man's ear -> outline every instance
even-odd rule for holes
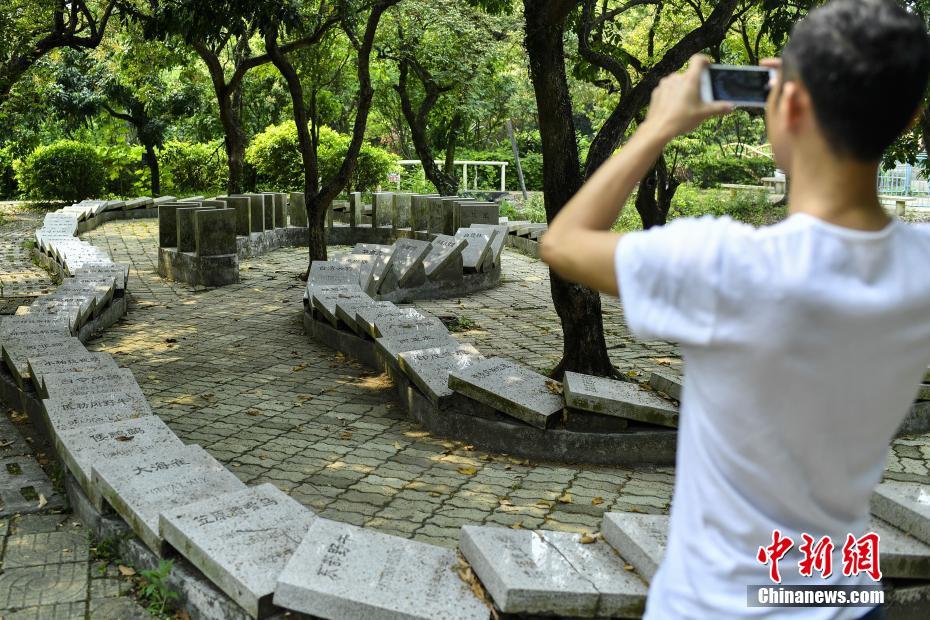
[[[790,80],[783,83],[780,101],[780,113],[787,129],[792,133],[796,133],[807,120],[808,115],[813,112],[810,97],[806,89],[798,81]]]

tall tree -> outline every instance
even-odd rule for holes
[[[323,0],[303,15],[298,28],[311,31],[303,36],[312,55],[314,45],[326,45],[330,36],[336,36],[331,27],[338,24],[340,33],[348,38],[356,52],[356,72],[358,88],[355,104],[356,111],[350,143],[338,172],[328,179],[320,179],[319,140],[320,119],[316,98],[319,91],[311,86],[309,99],[305,96],[306,90],[287,49],[278,42],[287,25],[274,20],[265,31],[265,46],[272,62],[284,78],[291,96],[294,118],[298,133],[298,144],[304,171],[304,190],[309,228],[308,239],[310,264],[316,260],[326,260],[325,217],[330,204],[347,185],[352,176],[365,136],[368,117],[374,92],[371,81],[371,59],[378,27],[384,12],[400,0],[376,0],[372,3],[330,2]]]
[[[616,23],[624,14],[643,5],[654,5],[654,11],[683,10],[679,5],[670,9],[660,0],[631,0],[620,4],[591,0],[524,0],[525,41],[536,98],[543,154],[544,187],[547,218],[550,222],[582,184],[616,149],[630,126],[648,103],[651,92],[664,76],[679,69],[693,54],[717,45],[724,38],[736,12],[740,0],[719,0],[705,16],[700,0],[681,3],[693,8],[700,16],[697,25],[674,43],[658,58],[647,64],[636,58],[624,48]],[[566,281],[550,271],[552,299],[564,333],[563,356],[553,373],[557,377],[567,370],[599,375],[615,374],[607,352],[604,336],[600,297],[597,292]],[[565,37],[568,25],[574,25],[579,56],[598,72],[605,72],[618,84],[616,104],[593,139],[583,169],[580,163],[572,100],[566,75]],[[644,187],[655,190],[661,187],[659,179],[663,166],[658,164],[647,177]],[[649,215],[658,211],[654,199],[636,205]],[[666,184],[660,195],[666,198],[673,188]],[[655,46],[653,42],[646,47],[654,54]],[[655,217],[657,224],[665,218]],[[634,81],[633,72],[640,74]]]
[[[96,47],[100,42],[117,5],[116,0],[93,2],[82,0],[1,0],[0,5],[0,104],[6,99],[12,87],[19,78],[50,51],[58,48],[67,47],[76,49]]]

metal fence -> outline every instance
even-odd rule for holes
[[[908,203],[908,207],[925,207],[930,208],[930,185],[923,170],[927,155],[919,155],[920,164],[916,167],[909,164],[900,163],[893,169],[885,171],[880,169],[877,180],[878,192],[880,196],[908,196],[915,199]]]

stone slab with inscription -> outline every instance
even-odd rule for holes
[[[432,241],[432,248],[430,252],[424,259],[424,269],[427,277],[435,280],[437,276],[444,273],[449,266],[455,264],[457,260],[462,260],[463,253],[468,244],[466,240],[446,235],[437,235]]]
[[[31,316],[10,316],[0,317],[0,348],[7,339],[18,340],[25,337],[40,339],[51,338],[62,338],[71,336],[72,332],[66,320],[52,317],[46,318]]]
[[[53,436],[56,449],[68,469],[97,509],[102,508],[102,498],[96,488],[91,483],[93,465],[101,460],[134,456],[140,457],[149,452],[171,446],[178,449],[185,445],[158,416],[145,416],[99,424],[75,427],[67,430],[61,430]]]
[[[448,387],[453,390],[490,406],[505,414],[540,428],[546,428],[559,418],[564,407],[563,398],[549,389],[546,377],[533,371],[526,367],[503,358],[495,357],[477,363],[463,370],[450,371]]]
[[[492,229],[472,228],[459,228],[454,237],[466,240],[468,244],[463,253],[463,262],[465,269],[476,271],[483,271],[493,262],[492,253],[492,243],[497,234],[496,230]]]
[[[31,377],[28,366],[29,358],[62,357],[87,354],[87,350],[78,338],[67,336],[58,336],[46,338],[36,338],[31,336],[5,338],[2,347],[2,359],[21,388]]]
[[[373,276],[373,270],[377,257],[370,254],[362,254],[350,253],[334,259],[334,262],[336,262],[354,267],[358,273],[358,282],[362,290],[367,290]]]
[[[604,539],[648,581],[652,580],[665,552],[669,520],[668,515],[656,515],[614,512],[616,513],[605,513],[602,522],[602,532]]]
[[[872,517],[869,526],[869,531],[877,533],[880,538],[880,560],[883,577],[888,578],[919,579],[930,579],[930,545],[918,540],[906,532],[876,517]],[[842,548],[842,542],[836,546]]]
[[[432,249],[431,242],[413,239],[398,239],[394,245],[392,268],[392,272],[385,274],[385,282],[381,285],[390,289],[403,288],[408,288],[421,285],[426,281],[426,276],[423,261]]]
[[[159,532],[159,513],[247,488],[240,480],[198,445],[180,446],[168,446],[139,455],[97,461],[93,466],[92,484],[102,496],[123,518],[141,540],[157,555],[163,555],[163,540]]]
[[[130,368],[119,368],[115,370],[108,369],[96,371],[72,373],[51,373],[43,375],[45,392],[40,393],[43,398],[54,396],[59,397],[119,391],[126,391],[134,393],[142,393]]]
[[[472,224],[471,227],[476,228],[497,231],[491,242],[491,253],[492,261],[494,265],[500,266],[503,250],[505,246],[508,233],[508,226],[505,224],[491,225],[493,224]]]
[[[374,302],[368,295],[357,288],[354,290],[343,290],[344,286],[336,286],[332,287],[324,286],[315,288],[311,300],[314,308],[318,310],[323,317],[334,327],[338,327],[337,304],[340,301],[359,301],[364,302],[369,301]]]
[[[913,482],[884,481],[877,486],[871,498],[871,510],[872,514],[886,521],[893,526],[905,531],[923,543],[930,544],[930,485]]]
[[[408,314],[400,314],[392,316],[380,317],[375,320],[375,332],[378,337],[397,338],[417,334],[449,334],[448,329],[442,321],[435,317],[426,315],[417,310],[418,315]],[[402,312],[413,309],[401,309]]]
[[[387,357],[397,360],[400,354],[406,352],[426,349],[454,347],[460,345],[459,341],[446,332],[424,332],[393,337],[380,337],[375,340],[376,349]]]
[[[678,427],[678,407],[635,383],[571,372],[565,372],[563,386],[566,406],[603,415],[613,416],[670,427]]]
[[[274,596],[275,605],[317,617],[352,620],[486,620],[491,612],[454,570],[458,562],[455,551],[421,542],[397,537],[352,525],[319,518],[311,526],[307,534],[279,577]]]
[[[563,532],[526,530],[479,526],[463,526],[460,535],[460,549],[502,613],[525,615],[553,615],[581,618],[603,617],[612,618],[640,618],[644,610],[648,588],[641,578],[624,568],[626,562],[606,543],[600,540],[581,544],[582,534]]]
[[[140,400],[136,395],[118,392],[47,398],[42,401],[44,413],[54,436],[66,431],[82,427],[154,415],[151,407],[144,397]]]
[[[424,316],[414,308],[402,308],[395,305],[391,302],[380,302],[376,305],[359,308],[356,313],[356,319],[358,327],[367,335],[374,339],[380,336],[377,328],[377,322],[390,318],[395,317],[410,319]]]
[[[271,484],[267,483],[161,512],[159,524],[162,537],[254,618],[263,618],[273,614],[272,597],[278,577],[316,518],[312,512]]]
[[[409,351],[400,353],[398,359],[400,367],[411,380],[434,404],[438,404],[442,399],[452,396],[454,392],[448,387],[448,375],[451,370],[463,370],[475,363],[485,359],[475,347],[470,344],[463,343],[457,345]]]
[[[307,283],[315,285],[358,284],[358,270],[354,265],[341,263],[334,261],[312,261]]]
[[[44,375],[52,373],[74,373],[92,371],[103,369],[115,370],[119,367],[109,353],[84,353],[76,355],[40,357],[29,358],[29,373],[37,390],[41,393],[49,393],[44,383]]]
[[[662,392],[681,402],[682,386],[681,379],[668,373],[660,372],[651,372],[649,380],[649,385],[656,390]]]

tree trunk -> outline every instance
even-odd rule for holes
[[[157,197],[161,194],[160,183],[160,170],[157,155],[153,145],[149,144],[145,144],[146,162],[150,170],[151,182],[151,191],[153,197]]]
[[[581,187],[583,180],[579,163],[571,101],[565,71],[563,41],[565,19],[574,2],[547,0],[524,0],[525,25],[525,42],[530,64],[530,71],[536,97],[543,156],[543,179],[546,214],[550,222],[565,204]],[[565,281],[550,269],[551,293],[555,309],[561,321],[563,333],[563,357],[551,374],[560,379],[565,371],[605,376],[616,374],[608,356],[604,337],[600,296],[596,291]]]
[[[635,206],[642,220],[644,229],[664,225],[667,221],[671,204],[680,182],[669,169],[663,154],[640,183],[635,202]]]
[[[241,120],[234,101],[235,90],[240,87],[236,84],[232,89],[227,83],[224,69],[217,55],[203,44],[195,43],[193,47],[207,67],[215,93],[219,110],[221,123],[224,133],[224,143],[228,165],[228,175],[227,190],[228,194],[240,194],[243,190],[243,184],[245,153],[247,138],[241,126]]]

